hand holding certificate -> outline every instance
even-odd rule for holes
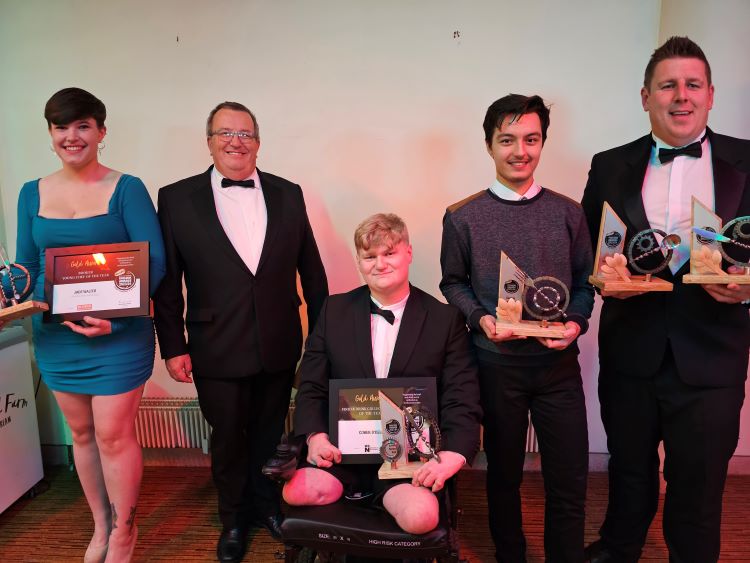
[[[149,312],[148,282],[149,266],[149,248],[146,241],[46,249],[45,292],[51,310],[45,314],[45,321],[74,321],[89,317],[104,319],[134,316],[147,316]]]

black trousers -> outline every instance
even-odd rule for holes
[[[289,406],[294,370],[270,373],[263,372],[249,377],[233,379],[194,378],[201,410],[212,428],[211,445],[212,476],[217,489],[219,514],[222,524],[226,527],[247,527],[254,519],[278,513],[280,508],[280,494],[277,485],[262,475],[261,469],[265,462],[272,456],[284,430],[284,423]]]
[[[638,561],[651,522],[657,511],[659,492],[659,442],[664,441],[664,477],[667,484],[663,514],[663,530],[671,561],[696,563],[716,562],[719,558],[722,499],[728,464],[738,442],[740,413],[744,398],[744,386],[713,388],[689,386],[682,382],[676,368],[672,351],[668,346],[660,368],[653,378],[635,378],[619,373],[615,366],[602,366],[599,381],[599,397],[610,457],[609,466],[609,502],[606,517],[600,531],[603,545],[623,562]]]
[[[478,350],[479,376],[482,406],[484,410],[484,448],[488,459],[487,487],[490,531],[495,544],[497,561],[525,562],[526,542],[523,532],[520,487],[522,481],[529,411],[538,438],[545,489],[545,557],[548,562],[583,562],[585,503],[588,468],[588,439],[585,403],[577,352],[567,351],[558,354],[554,365],[517,367],[501,365],[496,354]]]

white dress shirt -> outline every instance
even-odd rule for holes
[[[222,227],[236,251],[253,274],[256,273],[262,250],[267,226],[267,211],[257,169],[246,179],[253,179],[256,188],[249,188],[238,186],[222,187],[221,182],[224,177],[214,166],[211,175],[211,182],[217,214]]]
[[[382,306],[375,298],[371,296],[372,300],[379,308],[393,312],[395,319],[392,325],[380,315],[375,314],[371,314],[371,333],[373,356],[373,361],[375,370],[376,378],[387,378],[402,318],[409,295],[407,294],[405,298],[394,304],[386,306]]]
[[[512,201],[518,201],[524,199],[530,199],[537,195],[541,190],[541,186],[534,181],[524,194],[520,194],[506,186],[496,179],[489,189],[495,195],[501,199]]]
[[[642,189],[642,198],[647,217],[651,228],[660,229],[669,234],[677,234],[681,239],[680,245],[675,249],[669,265],[671,272],[675,273],[689,260],[692,219],[692,195],[702,203],[711,210],[715,210],[714,183],[710,144],[707,138],[702,141],[702,156],[699,158],[683,155],[675,157],[673,161],[663,164],[659,160],[657,151],[661,148],[674,148],[652,134],[655,144],[652,149]],[[704,130],[694,141],[699,141],[706,135]]]

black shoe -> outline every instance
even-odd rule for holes
[[[221,533],[217,546],[217,560],[223,562],[239,562],[243,559],[246,549],[246,531],[238,527],[226,528]]]
[[[620,562],[620,560],[616,557],[602,544],[601,540],[598,540],[585,547],[584,551],[585,561],[589,563],[611,563]]]
[[[262,527],[268,530],[271,536],[278,541],[282,541],[281,523],[283,522],[283,516],[279,514],[256,518],[253,522],[257,527]]]

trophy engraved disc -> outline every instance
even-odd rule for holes
[[[593,273],[587,281],[602,291],[620,292],[672,291],[673,283],[651,276],[667,266],[674,248],[680,241],[679,237],[651,229],[639,232],[629,242],[627,251],[624,252],[626,237],[626,225],[606,201],[603,207]],[[634,275],[628,270],[628,265],[639,274]]]
[[[750,216],[744,216],[733,219],[725,226],[722,232],[723,237],[717,239],[720,244],[719,249],[723,257],[729,262],[744,269],[746,276],[749,272],[750,268]]]
[[[742,216],[729,221],[722,229],[720,218],[707,210],[716,220],[712,221],[696,221],[696,204],[705,207],[694,199],[694,207],[690,262],[690,274],[683,276],[683,283],[750,284],[750,216]],[[722,269],[722,259],[743,269],[743,274],[731,274]]]
[[[505,252],[501,252],[498,298],[498,305],[496,309],[496,330],[511,330],[515,336],[535,336],[553,338],[562,338],[565,331],[564,323],[552,320],[565,318],[564,312],[569,302],[569,291],[562,282],[554,278],[544,276],[533,280],[507,256]],[[522,320],[522,309],[537,320]]]
[[[0,321],[7,322],[48,310],[48,304],[38,301],[22,302],[31,292],[31,276],[29,272],[24,266],[10,262],[4,248],[0,244]]]
[[[627,250],[628,261],[631,267],[638,272],[648,276],[660,272],[666,268],[673,255],[673,250],[680,242],[680,237],[674,234],[670,235],[659,229],[649,229],[636,233],[630,241]]]
[[[380,453],[384,460],[391,463],[391,467],[395,469],[396,462],[402,455],[403,450],[399,442],[395,439],[391,438],[386,438],[383,442],[380,448]]]

